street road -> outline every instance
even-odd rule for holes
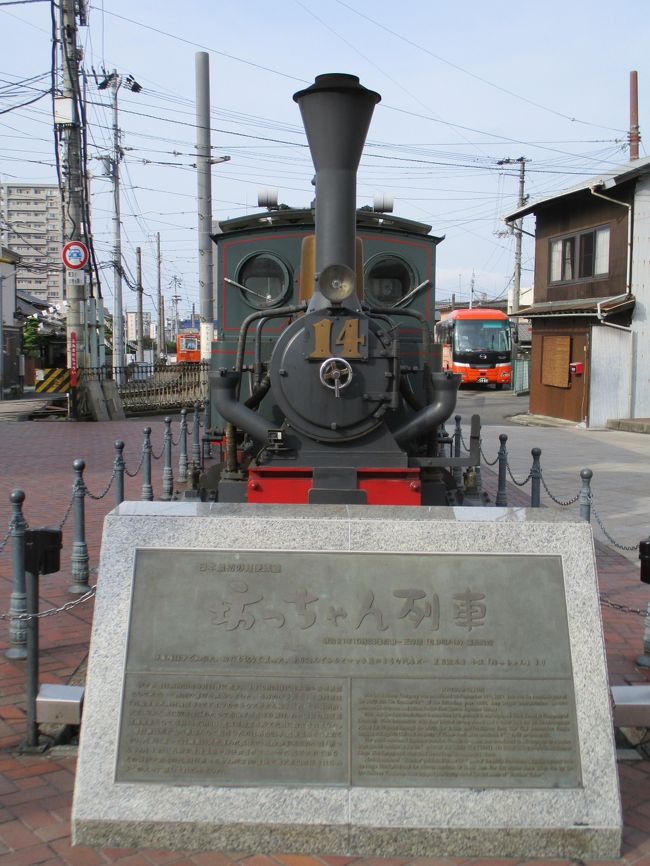
[[[464,387],[459,390],[455,414],[460,414],[465,424],[472,414],[480,414],[482,426],[494,425],[505,426],[513,426],[513,422],[509,420],[513,416],[527,413],[529,409],[529,394],[518,396],[512,390],[496,391],[492,388],[484,389],[472,389]],[[449,428],[453,427],[454,416],[445,424]]]

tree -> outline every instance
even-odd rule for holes
[[[23,352],[28,357],[40,359],[43,345],[42,335],[39,330],[39,319],[35,316],[30,316],[25,322],[23,329]]]

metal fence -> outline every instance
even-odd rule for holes
[[[530,385],[530,366],[531,362],[529,358],[513,359],[513,391],[517,394],[525,394],[529,393]]]
[[[80,371],[81,380],[85,383],[110,379],[115,382],[125,413],[130,414],[175,410],[193,407],[196,401],[204,399],[207,394],[208,373],[210,368],[209,362],[174,364],[160,362],[155,364],[137,363],[123,367],[103,368],[87,368]]]

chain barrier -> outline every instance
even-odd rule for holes
[[[59,613],[66,612],[87,601],[95,595],[96,591],[96,586],[92,586],[87,592],[76,599],[66,603],[58,608],[51,608],[34,614],[22,613],[18,614],[12,613],[4,613],[0,612],[0,620],[16,620],[25,621],[33,619],[41,619],[49,617]]]
[[[4,546],[5,548],[7,542],[11,536],[11,528],[10,528],[4,538],[0,543],[0,553],[4,550]]]
[[[639,544],[629,546],[621,544],[614,540],[605,528],[597,511],[593,504],[593,497],[592,495],[591,504],[591,510],[601,530],[609,542],[615,547],[621,550],[630,552],[639,550]]]
[[[626,605],[610,601],[603,593],[599,593],[599,598],[601,605],[605,606],[618,611],[626,613],[631,613],[645,617],[647,614],[647,609],[634,608]]]
[[[108,493],[115,479],[115,470],[113,472],[107,486],[103,492],[98,495],[94,495],[86,486],[86,494],[92,499],[97,501],[103,499]]]
[[[158,460],[161,459],[164,453],[164,444],[159,454],[156,454],[152,445],[151,450],[151,455],[154,460]]]
[[[481,443],[480,449],[480,453],[485,463],[489,466],[493,466],[497,463],[499,459],[499,455],[497,453],[497,457],[492,461],[488,460],[484,452]]]
[[[509,463],[506,463],[506,467],[509,475],[514,484],[520,487],[525,486],[528,481],[532,479],[532,472],[529,472],[528,476],[526,477],[524,481],[520,482],[515,478],[511,470]]]
[[[624,545],[616,541],[605,528],[601,518],[593,504],[593,494],[589,500],[590,507],[598,525],[608,541],[616,548],[623,551],[631,552],[639,550],[639,544],[631,545]],[[579,501],[580,496],[580,492],[571,498],[563,501],[552,494],[540,470],[540,481],[546,493],[555,504],[561,507],[569,507]],[[519,487],[524,487],[532,477],[532,471],[523,481],[519,481],[514,477],[509,463],[506,463],[507,471],[513,483]],[[498,461],[498,454],[494,461],[488,460],[484,452],[481,443],[480,453],[485,463],[489,466],[495,465]],[[460,440],[465,451],[471,450],[467,447],[461,431]]]
[[[178,447],[180,443],[180,435],[178,441],[174,441],[173,436],[172,434],[171,443],[173,447]]]
[[[137,476],[139,472],[143,465],[144,459],[144,451],[141,456],[140,461],[137,468],[134,472],[129,472],[128,468],[124,464],[124,470],[127,476],[132,478]]]
[[[71,512],[74,503],[75,495],[75,491],[73,490],[70,500],[65,513],[61,521],[58,526],[59,530],[63,530],[64,527]]]
[[[543,487],[546,492],[553,502],[562,507],[566,507],[574,504],[579,500],[580,493],[576,494],[573,498],[565,501],[559,499],[555,497],[549,489],[546,483],[542,474],[540,472],[540,479]]]

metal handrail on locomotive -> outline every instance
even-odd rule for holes
[[[454,411],[461,376],[442,370],[440,345],[431,340],[435,316],[435,252],[442,238],[431,235],[429,226],[366,208],[356,209],[356,174],[378,94],[362,86],[355,75],[327,74],[293,96],[300,109],[316,173],[315,208],[295,209],[275,205],[260,213],[222,222],[213,237],[217,250],[218,296],[218,328],[212,348],[210,383],[213,437],[221,446],[221,460],[206,471],[200,482],[203,496],[224,502],[321,504],[418,505],[470,504],[466,489],[456,483],[453,467],[471,468],[480,462],[479,419],[473,416],[469,455],[453,457],[444,424]]]

